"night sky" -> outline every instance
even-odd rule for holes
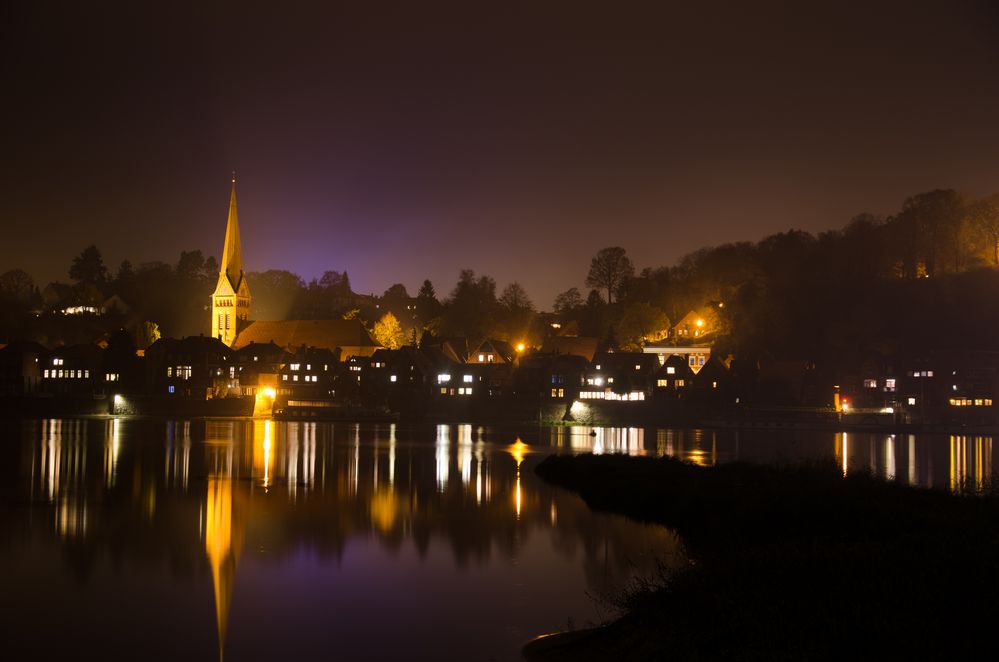
[[[0,10],[0,68],[3,85],[0,130],[0,270],[23,267],[40,283],[65,278],[69,262],[87,244],[96,243],[113,269],[122,259],[175,261],[183,248],[221,254],[231,170],[236,169],[246,269],[286,268],[310,279],[329,269],[349,271],[355,291],[379,293],[395,281],[414,291],[426,276],[445,294],[464,267],[524,285],[540,307],[548,308],[556,291],[582,285],[592,253],[605,245],[624,245],[639,267],[666,265],[700,246],[751,239],[793,227],[814,231],[841,227],[858,212],[893,213],[908,194],[949,186],[973,196],[999,192],[999,13],[986,2],[593,3],[536,1],[521,3],[323,3],[322,9],[296,7],[296,3],[124,3],[5,3]]]

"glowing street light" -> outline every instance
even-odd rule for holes
[[[516,345],[516,351],[520,353],[524,352],[526,347],[524,343],[522,342],[521,342]]]

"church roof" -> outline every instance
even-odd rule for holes
[[[260,343],[273,342],[280,347],[291,350],[304,346],[333,350],[337,348],[357,347],[364,348],[375,348],[380,347],[370,336],[359,320],[332,319],[334,320],[309,320],[255,321],[251,322],[237,334],[233,347],[239,349],[253,342]]]
[[[238,291],[244,277],[236,198],[235,176],[233,177],[223,254],[221,264],[221,273],[227,277],[234,293]]]

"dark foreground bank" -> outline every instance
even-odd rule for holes
[[[585,455],[549,457],[536,468],[546,481],[578,492],[591,507],[675,528],[686,544],[691,563],[683,572],[660,576],[619,597],[624,616],[601,628],[542,638],[524,647],[527,660],[860,659],[874,658],[951,659],[963,655],[992,658],[999,644],[999,500],[994,493],[972,497],[907,487],[866,475],[843,476],[835,464],[772,467],[739,463],[704,468],[669,459]]]

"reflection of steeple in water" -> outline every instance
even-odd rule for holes
[[[217,623],[219,659],[223,659],[224,645],[234,583],[237,557],[242,541],[241,531],[234,520],[232,466],[232,445],[218,446],[208,446],[209,462],[205,515],[205,551],[212,571]]]

